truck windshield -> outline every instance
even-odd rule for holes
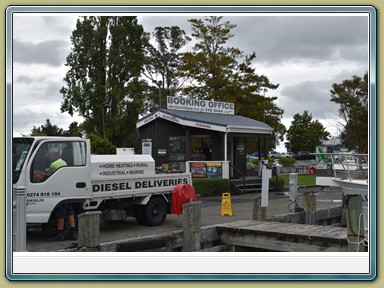
[[[27,155],[35,139],[31,138],[13,138],[12,149],[12,161],[13,179],[13,183],[16,183],[20,175],[20,172],[22,168],[25,161]]]

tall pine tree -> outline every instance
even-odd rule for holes
[[[254,52],[249,55],[245,55],[241,50],[235,47],[229,47],[227,44],[228,40],[234,37],[232,30],[237,26],[228,21],[223,21],[222,17],[212,16],[204,19],[192,19],[188,20],[192,26],[192,35],[196,42],[191,51],[183,54],[183,65],[180,70],[181,75],[189,78],[189,85],[185,86],[184,93],[189,97],[229,102],[235,103],[236,110],[236,114],[264,122],[268,124],[275,129],[277,138],[272,141],[271,146],[274,147],[276,142],[285,130],[281,123],[281,118],[284,111],[275,104],[277,97],[266,95],[267,90],[269,95],[273,90],[277,89],[279,85],[271,83],[266,75],[258,75],[254,66],[254,62],[256,58],[256,53]]]
[[[80,17],[77,21],[76,29],[71,34],[72,51],[68,56],[66,65],[69,69],[64,79],[65,84],[60,91],[64,97],[61,107],[61,112],[67,112],[71,115],[76,112],[85,119],[82,126],[87,134],[92,133],[107,138],[117,147],[132,146],[136,145],[137,135],[135,128],[135,122],[139,114],[143,112],[143,92],[146,86],[139,78],[145,59],[143,50],[144,46],[144,31],[142,26],[138,24],[137,17],[107,16],[93,16],[89,17]]]
[[[153,92],[148,94],[152,97],[148,100],[152,103],[157,103],[159,107],[162,102],[162,108],[166,108],[165,95],[176,95],[177,91],[185,81],[177,73],[182,64],[179,50],[180,51],[191,39],[186,35],[185,31],[176,26],[171,27],[156,27],[152,34],[154,42],[153,46],[150,41],[150,34],[146,33],[147,41],[147,45],[145,50],[146,54],[146,61],[143,75],[149,79],[152,84],[150,90]]]

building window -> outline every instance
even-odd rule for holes
[[[68,166],[82,166],[86,165],[86,151],[85,142],[81,141],[75,141],[73,142],[48,142],[43,144],[39,149],[32,163],[30,179],[31,183],[40,183],[45,181],[49,178],[59,170]]]
[[[186,159],[186,141],[185,136],[170,136],[168,141],[169,145],[168,150],[169,148],[169,161],[185,161]]]
[[[211,155],[211,142],[210,135],[192,135],[191,139],[192,145],[191,161],[208,161],[212,160],[211,156],[208,156],[208,154]]]

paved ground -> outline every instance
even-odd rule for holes
[[[182,229],[182,216],[172,215],[168,215],[164,224],[156,227],[139,226],[134,218],[128,218],[124,221],[116,222],[101,223],[100,230],[100,238],[101,243],[135,237],[150,235]],[[233,216],[221,216],[221,197],[208,197],[197,199],[202,202],[202,226],[205,226],[243,220],[252,219],[252,211],[253,203],[252,198],[260,194],[247,194],[243,195],[231,195],[232,212]],[[51,242],[47,241],[40,229],[29,229],[27,232],[27,250],[31,252],[35,252],[54,251],[75,245],[76,241]],[[288,192],[284,193],[279,193],[271,192],[269,195],[269,205],[267,209],[267,217],[275,215],[289,213],[290,203]],[[319,192],[317,195],[317,201],[316,205],[317,209],[333,207],[340,207],[342,194],[339,192]],[[303,196],[304,189],[300,189],[297,204],[299,207],[303,207]],[[309,190],[314,188],[305,188]]]

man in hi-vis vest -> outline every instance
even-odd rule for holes
[[[57,223],[57,228],[58,234],[55,236],[48,239],[50,241],[63,241],[67,239],[70,240],[76,240],[77,238],[76,226],[75,217],[75,212],[71,203],[65,203],[59,205],[56,209],[54,213]],[[67,164],[64,160],[60,158],[60,153],[58,148],[51,148],[47,154],[50,163],[49,167],[44,171],[48,177],[54,173],[59,167],[67,166]],[[70,229],[68,235],[64,236],[64,232],[65,220],[67,216],[68,218]]]

